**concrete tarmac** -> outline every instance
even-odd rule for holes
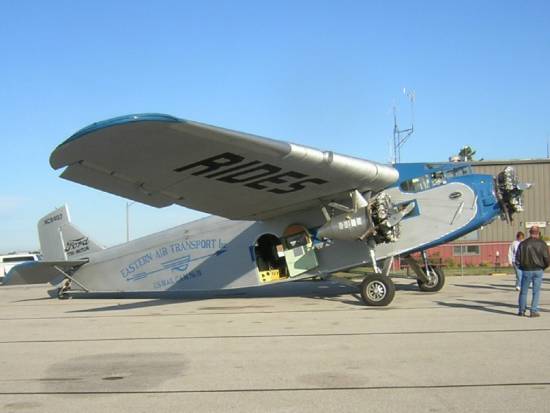
[[[317,412],[322,411],[357,412],[550,412],[550,279],[544,281],[541,302],[541,318],[517,317],[517,296],[511,276],[448,277],[446,287],[439,293],[420,293],[411,279],[397,279],[396,298],[388,308],[365,307],[352,289],[338,283],[302,282],[271,296],[176,300],[71,299],[61,301],[47,297],[45,286],[0,287],[0,412],[215,412]]]

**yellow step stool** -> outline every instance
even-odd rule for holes
[[[259,272],[261,281],[263,282],[267,282],[274,281],[280,279],[280,271],[277,269],[270,269],[272,270],[262,271]]]

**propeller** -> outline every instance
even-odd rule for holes
[[[502,210],[502,218],[506,220],[510,224],[513,220],[513,213],[523,212],[523,192],[532,187],[532,183],[521,183],[514,168],[512,166],[508,166],[497,175],[495,184],[497,197]]]

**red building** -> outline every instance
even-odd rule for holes
[[[444,265],[453,266],[481,266],[479,265],[492,267],[509,266],[508,253],[511,242],[473,242],[465,242],[445,244],[429,250],[428,253],[429,257],[435,260],[439,258]]]

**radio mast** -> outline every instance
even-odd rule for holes
[[[399,163],[401,160],[400,154],[401,148],[412,134],[414,131],[414,113],[415,91],[407,91],[404,87],[403,93],[408,99],[410,103],[411,117],[411,126],[406,129],[399,129],[397,118],[397,108],[395,104],[393,107],[393,116],[394,120],[393,137],[393,164]]]

